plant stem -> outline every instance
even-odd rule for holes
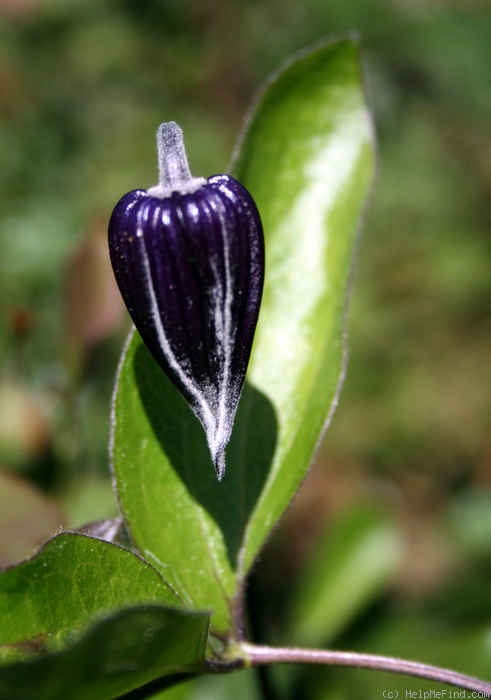
[[[174,121],[161,124],[157,132],[157,139],[159,170],[159,185],[165,189],[177,189],[192,178],[185,149],[182,130]]]
[[[295,664],[310,664],[351,667],[355,668],[391,672],[431,680],[484,694],[480,697],[491,697],[491,683],[451,670],[413,661],[391,657],[353,652],[291,648],[272,647],[243,643],[242,650],[247,657],[251,666],[255,667],[266,664],[280,663]]]
[[[162,123],[157,132],[157,141],[159,172],[159,184],[146,190],[148,195],[163,198],[170,196],[173,191],[193,192],[207,182],[204,178],[193,178],[189,166],[184,143],[182,130],[177,123],[173,122]]]

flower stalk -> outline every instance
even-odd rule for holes
[[[479,693],[479,697],[491,697],[491,683],[480,679],[451,670],[419,662],[386,656],[344,651],[273,647],[243,643],[242,650],[247,657],[249,666],[256,667],[267,664],[308,664],[350,667],[354,668],[389,672],[416,677],[458,687],[472,692]]]

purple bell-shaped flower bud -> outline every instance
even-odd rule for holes
[[[244,187],[229,175],[217,175],[208,179],[191,177],[180,127],[174,122],[161,124],[157,134],[160,176],[158,185],[147,190],[135,190],[123,196],[115,208],[109,224],[109,249],[116,280],[133,321],[143,340],[159,364],[180,391],[203,426],[219,481],[225,473],[225,449],[229,441],[250,355],[261,299],[264,275],[264,245],[261,221],[253,199]]]

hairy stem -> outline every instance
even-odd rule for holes
[[[311,664],[349,667],[390,672],[431,680],[484,694],[480,697],[491,696],[491,683],[447,669],[441,668],[418,662],[384,656],[352,652],[290,648],[272,647],[243,643],[241,647],[251,666],[255,667],[266,664],[280,663],[297,664]]]
[[[146,190],[148,195],[163,198],[170,196],[174,191],[187,192],[193,192],[207,182],[204,178],[193,178],[189,166],[183,138],[183,132],[176,122],[164,122],[157,130],[157,142],[159,173],[159,184]]]
[[[184,183],[192,179],[185,149],[182,130],[174,121],[161,124],[157,132],[157,139],[159,170],[159,183],[162,188],[179,188]]]
[[[270,664],[304,664],[338,666],[395,673],[430,680],[457,687],[480,694],[479,697],[491,697],[491,682],[486,681],[451,670],[413,661],[385,656],[353,652],[293,648],[271,647],[243,642],[239,646],[244,657],[225,662],[206,661],[204,667],[196,670],[196,674],[204,673],[219,674],[228,673],[249,667],[258,667]],[[179,674],[177,676],[163,677],[121,697],[117,700],[141,700],[152,697],[156,692],[172,685],[177,681],[189,679],[193,675]]]

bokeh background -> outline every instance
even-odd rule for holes
[[[116,366],[129,323],[112,279],[106,249],[106,225],[114,204],[124,192],[156,183],[155,129],[161,121],[175,119],[183,127],[193,172],[201,176],[226,171],[247,107],[262,81],[295,51],[328,36],[355,31],[360,35],[367,88],[379,142],[379,173],[359,246],[349,322],[349,367],[339,407],[304,487],[263,554],[250,586],[252,632],[261,641],[286,644],[295,641],[405,655],[491,678],[491,5],[485,0],[317,0],[0,0],[0,564],[26,556],[53,530],[117,514],[108,471],[109,404]],[[378,698],[384,689],[429,689],[437,686],[360,671],[299,671],[274,670],[262,685],[250,673],[184,685],[163,696],[181,698]]]

